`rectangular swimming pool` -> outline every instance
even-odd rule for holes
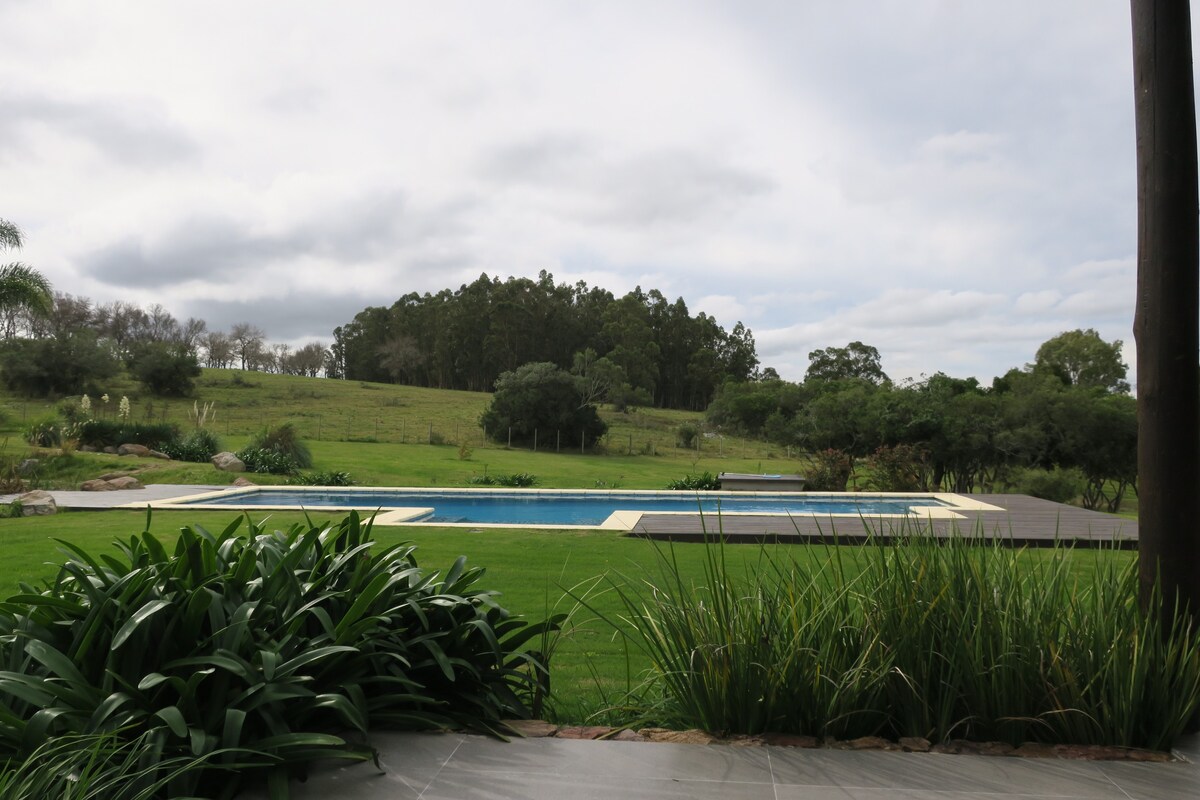
[[[154,508],[311,509],[380,511],[376,524],[401,524],[571,528],[576,527],[630,530],[643,513],[848,517],[869,516],[935,518],[959,517],[955,510],[977,510],[981,504],[954,494],[909,494],[742,492],[696,492],[384,488],[250,487],[208,493],[154,504]]]

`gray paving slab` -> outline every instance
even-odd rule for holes
[[[382,771],[371,764],[325,765],[315,768],[307,781],[293,785],[294,800],[349,798],[360,800],[531,800],[569,797],[573,800],[685,800],[919,800],[1044,800],[1073,798],[1083,800],[1191,800],[1200,796],[1200,767],[1191,762],[1150,764],[837,750],[546,739],[518,739],[508,743],[468,734],[374,734],[371,742],[379,748]],[[1200,741],[1192,737],[1181,749],[1196,748]],[[249,800],[266,796],[250,793]]]
[[[54,490],[50,492],[59,508],[66,509],[98,510],[115,508],[129,503],[146,502],[168,499],[233,488],[227,485],[194,485],[152,484],[138,490],[123,490],[104,492],[66,491]],[[0,502],[9,502],[19,496],[13,494],[0,496]]]

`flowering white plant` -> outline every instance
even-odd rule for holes
[[[122,420],[127,421],[130,414],[130,404],[127,396],[122,396],[122,397],[119,403],[118,414]]]

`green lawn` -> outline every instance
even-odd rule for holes
[[[523,616],[541,618],[549,611],[569,611],[574,602],[564,594],[573,587],[582,592],[591,586],[590,602],[606,613],[617,614],[618,604],[611,591],[603,591],[609,579],[637,578],[645,568],[653,568],[658,558],[654,543],[609,532],[401,528],[377,528],[376,537],[382,544],[408,540],[418,545],[417,559],[425,569],[444,570],[460,555],[466,555],[470,563],[488,568],[483,585],[502,593],[502,605]],[[145,525],[144,511],[64,512],[53,517],[0,520],[0,595],[16,591],[18,582],[38,583],[52,575],[58,559],[56,537],[96,552],[110,547],[113,540],[139,533]],[[585,611],[577,614],[573,628],[554,656],[552,678],[560,719],[578,722],[603,705],[602,696],[615,701],[647,665],[641,657],[627,653],[620,639]],[[813,562],[830,558],[836,550],[820,546],[729,546],[727,555],[736,570],[765,556]],[[237,516],[230,512],[164,511],[154,514],[151,530],[166,541],[183,525],[196,524],[218,531]],[[700,577],[705,545],[674,545],[675,554],[685,574]],[[1078,575],[1086,576],[1097,558],[1129,559],[1131,555],[1081,551],[1073,556]],[[268,518],[273,527],[283,528],[304,518],[294,511],[256,514],[255,519]],[[858,558],[860,548],[841,548],[841,558]],[[1033,550],[1026,557],[1043,558],[1045,553]],[[315,522],[328,518],[314,515]]]

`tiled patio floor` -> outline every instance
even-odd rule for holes
[[[515,740],[507,743],[480,736],[453,734],[380,734],[372,738],[381,753],[382,773],[371,764],[318,768],[307,782],[293,787],[294,800],[349,798],[360,800],[672,800],[886,800],[1035,800],[1041,798],[1080,798],[1112,800],[1194,800],[1200,796],[1200,770],[1194,762],[1200,748],[1194,738],[1182,750],[1193,757],[1192,763],[1129,763],[865,751],[572,740],[545,738]]]

